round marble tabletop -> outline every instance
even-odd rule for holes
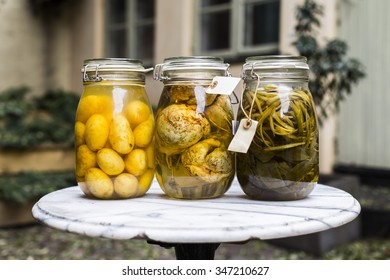
[[[33,216],[42,223],[54,228],[93,237],[102,237],[114,239],[131,239],[135,238],[167,243],[208,243],[241,242],[253,239],[270,239],[294,236],[317,232],[340,226],[349,222],[356,218],[360,212],[360,203],[346,192],[329,186],[319,184],[307,198],[301,200],[280,202],[274,201],[259,201],[248,199],[235,179],[230,189],[223,197],[203,200],[180,200],[168,198],[160,189],[156,181],[145,196],[138,198],[123,200],[98,200],[87,198],[78,187],[70,187],[53,192],[41,198],[34,206],[32,210]]]

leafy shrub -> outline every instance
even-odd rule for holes
[[[18,174],[6,175],[0,175],[0,200],[10,201],[22,204],[27,202],[32,199],[36,199],[46,194],[65,187],[76,185],[75,175],[73,171],[66,171],[62,172],[23,172]]]
[[[319,5],[313,0],[306,0],[302,6],[298,6],[296,15],[297,23],[295,27],[297,38],[293,44],[301,55],[306,57],[311,70],[311,74],[309,78],[309,87],[312,93],[317,110],[320,123],[331,113],[337,112],[340,103],[352,90],[352,86],[357,84],[366,74],[363,64],[357,58],[346,58],[348,47],[346,43],[339,39],[334,39],[329,41],[322,47],[317,40],[316,28],[321,24],[319,18],[323,13],[323,6]]]
[[[24,87],[12,88],[0,93],[0,149],[12,148],[15,149],[22,149],[33,148],[47,143],[51,143],[73,145],[74,137],[73,127],[79,96],[73,93],[60,90],[52,91],[48,91],[41,96],[28,99],[27,94],[30,88]]]

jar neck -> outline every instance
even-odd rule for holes
[[[100,58],[98,59],[89,59],[85,60],[82,70],[84,83],[92,82],[111,81],[132,81],[138,83],[145,83],[145,73],[153,69],[146,69],[142,66],[142,62],[138,60],[131,59],[117,58]]]
[[[309,70],[300,69],[296,69],[287,68],[283,69],[278,69],[260,70],[262,71],[256,70],[248,70],[243,72],[243,80],[255,80],[259,79],[262,81],[267,81],[282,80],[280,81],[288,80],[300,82],[304,81],[308,82],[309,74]]]
[[[211,79],[174,79],[164,80],[162,81],[164,85],[164,86],[177,85],[188,85],[188,86],[192,85],[196,86],[197,85],[209,86],[212,82],[213,78],[209,78]]]
[[[245,87],[246,89],[255,91],[256,89],[261,90],[267,88],[271,88],[275,87],[275,89],[282,89],[280,90],[291,89],[293,90],[298,89],[308,91],[309,91],[308,80],[306,79],[282,79],[284,80],[278,79],[267,79],[263,80],[259,80],[261,81],[259,82],[256,80],[245,80]]]
[[[166,71],[163,76],[162,76],[158,79],[164,83],[185,83],[200,82],[207,83],[212,81],[214,77],[219,76],[226,76],[226,71],[212,70],[213,71],[207,70],[185,70],[187,71],[181,70],[182,71],[176,70],[174,70],[170,71]]]
[[[84,82],[83,85],[86,86],[140,86],[145,87],[145,81],[141,81],[125,79],[103,79],[105,80],[98,81],[94,81]]]
[[[259,78],[263,80],[275,79],[279,79],[283,80],[288,79],[308,79],[309,71],[309,67],[307,63],[307,59],[302,56],[280,55],[275,55],[273,56],[266,56],[250,57],[246,59],[246,63],[243,65],[242,72],[242,78],[245,80],[256,80]]]
[[[142,73],[123,73],[119,72],[101,73],[97,73],[99,74],[89,72],[84,75],[84,79],[83,80],[84,84],[95,83],[100,83],[105,81],[115,83],[113,82],[145,85],[145,75]]]
[[[154,69],[153,78],[162,82],[169,81],[179,81],[208,80],[212,80],[216,76],[225,76],[229,75],[228,70],[230,64],[223,63],[223,59],[215,57],[195,56],[190,56],[188,57],[174,57],[165,59],[164,63],[156,65]]]

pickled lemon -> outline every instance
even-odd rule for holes
[[[85,144],[85,126],[83,122],[77,121],[75,124],[75,143],[77,147],[83,144]]]
[[[121,198],[128,198],[136,196],[138,192],[138,182],[137,178],[133,175],[128,173],[124,173],[117,176],[117,177],[114,182],[114,189],[116,194]]]
[[[107,141],[109,133],[109,125],[105,117],[99,114],[96,114],[91,116],[88,120],[86,124],[85,131],[85,141],[90,150],[95,151],[101,149],[106,146],[105,145]]]
[[[106,199],[111,198],[113,194],[114,190],[113,184],[109,176],[104,173],[103,171],[98,168],[90,168],[86,173],[85,177],[85,181],[88,188],[91,194],[97,198]]]
[[[121,173],[124,170],[125,166],[124,162],[122,158],[118,153],[111,149],[107,148],[103,148],[97,152],[97,163],[98,165],[106,174],[111,175],[117,175]]]
[[[93,95],[89,95],[80,99],[77,111],[77,115],[76,120],[81,122],[86,123],[91,116],[95,114],[100,114],[104,116],[109,120],[111,120],[111,116],[113,111],[113,103],[112,99],[108,96]]]
[[[147,147],[151,141],[153,137],[154,129],[154,120],[148,120],[141,123],[134,129],[134,133],[135,145],[138,147]]]
[[[115,116],[110,125],[109,137],[109,141],[113,149],[119,153],[123,154],[127,154],[131,152],[134,146],[134,137],[133,132],[127,119],[122,114],[118,114],[120,115]]]
[[[147,161],[146,152],[142,149],[134,149],[132,152],[125,157],[125,167],[128,172],[136,176],[141,175],[147,170]]]
[[[146,193],[149,189],[154,178],[154,170],[152,169],[148,169],[146,172],[139,177],[139,189],[137,195],[138,196],[140,196]]]
[[[83,181],[82,179],[85,175],[88,169],[96,166],[97,162],[96,158],[96,154],[87,147],[87,145],[81,145],[81,146],[77,148],[76,155],[76,175],[78,179]]]
[[[129,102],[126,106],[124,112],[130,124],[132,129],[133,129],[142,122],[147,120],[151,114],[151,111],[149,105],[142,101],[138,100],[136,100]]]
[[[152,142],[144,149],[146,154],[147,160],[147,167],[153,169],[155,166],[155,158],[154,143],[152,139]]]

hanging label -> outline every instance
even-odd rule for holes
[[[254,135],[255,135],[258,122],[253,120],[247,119],[246,118],[241,120],[237,131],[229,145],[228,150],[230,151],[242,153],[246,153],[248,150],[252,142]]]
[[[232,120],[232,133],[234,136],[238,128],[239,124],[240,123],[236,120]]]
[[[210,94],[214,94],[229,95],[234,91],[238,84],[241,80],[241,78],[231,77],[218,76],[214,77],[212,82],[210,86],[206,89],[206,93]]]
[[[202,86],[196,86],[194,90],[195,94],[196,102],[197,102],[196,113],[203,113],[205,109],[206,101],[206,97],[205,88]]]

